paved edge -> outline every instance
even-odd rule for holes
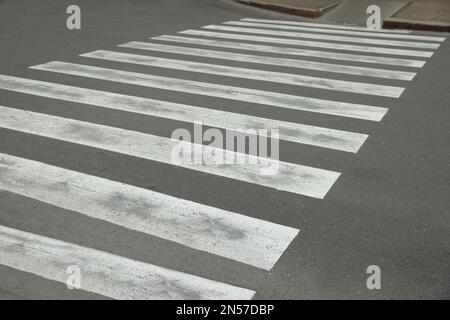
[[[387,18],[383,22],[383,28],[390,29],[407,29],[428,31],[445,32],[450,32],[450,20],[449,18],[442,20],[431,20],[427,17],[423,17],[423,19],[417,18],[408,18],[408,10],[416,5],[425,4],[426,7],[433,6],[433,9],[437,11],[444,9],[445,11],[445,7],[440,5],[441,2],[436,3],[432,2],[411,2],[405,6],[393,15]]]
[[[388,18],[383,21],[383,28],[388,29],[407,29],[418,30],[429,31],[446,32],[450,32],[450,22],[425,21],[415,20],[411,20],[396,18]]]
[[[319,8],[304,7],[270,3],[263,0],[233,0],[240,3],[254,6],[266,9],[300,16],[310,18],[318,18],[328,11],[338,6],[343,0],[338,0],[332,3]],[[450,22],[438,21],[417,20],[413,20],[397,18],[394,16],[387,18],[383,21],[383,29],[406,29],[426,31],[446,32],[450,32]],[[403,7],[396,14],[404,9]]]
[[[262,8],[290,14],[297,15],[304,17],[313,18],[317,18],[321,16],[326,12],[331,9],[335,7],[343,1],[339,0],[332,3],[322,7],[318,8],[310,8],[306,7],[292,6],[280,4],[269,3],[264,1],[258,0],[235,0],[237,2]]]

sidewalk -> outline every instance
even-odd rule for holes
[[[235,0],[238,2],[281,12],[288,13],[305,17],[312,18],[316,18],[322,16],[326,12],[332,9],[341,3],[341,0]]]
[[[272,10],[310,18],[321,18],[321,21],[325,21],[331,23],[341,24],[364,25],[367,17],[365,10],[368,5],[375,4],[380,6],[381,10],[381,16],[384,28],[394,28],[435,31],[450,32],[450,0],[340,0],[235,0],[235,1]]]
[[[450,32],[450,0],[422,0],[420,1],[416,1],[411,3],[390,18],[384,20],[383,28],[397,28],[435,31]]]
[[[390,17],[409,4],[408,0],[342,0],[342,2],[334,9],[323,16],[321,20],[325,22],[336,24],[356,25],[365,27],[367,23],[368,14],[365,12],[370,5],[378,5],[380,8],[380,17],[382,21]]]

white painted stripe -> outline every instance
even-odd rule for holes
[[[127,43],[121,44],[118,46],[123,47],[177,54],[219,59],[269,65],[279,66],[328,72],[348,74],[397,80],[405,80],[409,81],[413,79],[416,73],[382,69],[359,67],[310,61],[306,60],[291,59],[252,55],[221,51],[210,50],[178,46],[167,45],[152,43],[131,41]]]
[[[186,143],[184,149],[187,159],[203,159],[203,155],[223,152],[225,159],[242,159],[246,160],[245,164],[208,164],[200,161],[198,162],[177,160],[172,158],[172,153],[177,151],[182,143],[178,140],[112,127],[15,109],[0,107],[0,127],[79,144],[181,167],[263,186],[322,199],[330,189],[341,173],[284,162],[266,158],[261,158],[231,151],[204,146]],[[268,167],[275,169],[279,168],[276,174],[270,175],[263,175],[264,169]],[[248,161],[255,158],[259,161],[252,162]]]
[[[56,99],[92,105],[107,108],[171,119],[190,123],[201,122],[205,125],[222,128],[231,128],[244,132],[251,129],[258,129],[279,128],[279,139],[338,150],[356,153],[369,136],[362,134],[325,128],[257,117],[175,103],[88,89],[35,80],[0,75],[0,89]]]
[[[0,154],[0,189],[15,193],[88,216],[122,226],[126,228],[172,241],[196,249],[268,270],[272,268],[290,243],[297,235],[300,230],[174,197],[153,191],[82,173],[57,167],[34,161]]]
[[[402,34],[394,34],[374,32],[360,31],[355,31],[335,29],[330,29],[316,28],[304,26],[297,26],[282,24],[278,24],[264,23],[264,21],[260,21],[257,19],[244,19],[239,22],[252,23],[254,27],[258,25],[262,27],[290,30],[308,31],[312,32],[334,34],[340,34],[354,36],[373,37],[378,38],[401,39],[409,40],[432,41],[436,41],[441,42],[445,40],[445,37],[435,37],[414,35]],[[235,22],[231,23],[235,25]]]
[[[369,46],[353,45],[329,42],[309,41],[295,39],[277,38],[272,38],[266,37],[267,42],[281,43],[285,44],[294,45],[325,48],[336,50],[351,51],[365,52],[383,54],[422,57],[431,57],[434,53],[431,51],[411,50],[379,47]],[[287,37],[299,37],[298,33],[274,30],[249,28],[209,25],[201,28],[211,30],[226,31],[230,32],[243,33],[260,34],[265,36],[268,35],[273,35],[278,37],[282,36]],[[312,38],[320,38],[313,34]],[[271,40],[273,39],[277,39],[277,41]]]
[[[397,33],[404,34],[408,34],[412,32],[409,30],[394,30],[390,29],[370,30],[366,27],[360,27],[344,25],[323,24],[317,23],[312,23],[296,21],[283,20],[265,19],[261,19],[245,18],[241,21],[258,22],[262,22],[272,24],[270,23],[279,24],[295,25],[304,26],[309,26],[317,28],[337,29],[348,30],[355,30],[364,31],[368,33],[391,33],[395,34]]]
[[[389,86],[358,82],[338,80],[324,78],[261,70],[256,69],[242,68],[182,60],[162,58],[153,56],[132,54],[120,52],[101,50],[94,51],[82,54],[80,56],[111,61],[149,66],[154,67],[172,69],[200,73],[211,74],[237,78],[271,82],[336,91],[347,92],[370,95],[382,96],[398,98],[405,89],[400,87]]]
[[[376,121],[380,121],[386,113],[388,109],[379,107],[339,102],[298,96],[245,88],[207,83],[180,79],[156,76],[144,74],[77,64],[54,61],[47,63],[30,67],[32,69],[49,71],[117,82],[169,90],[222,98],[272,106],[334,115]]]
[[[366,44],[372,44],[384,46],[394,46],[429,49],[436,49],[440,46],[438,43],[420,42],[414,42],[401,40],[378,39],[355,37],[356,36],[324,35],[319,33],[293,32],[281,32],[277,30],[263,29],[262,30],[271,32],[269,34],[273,34],[278,33],[282,36],[290,36],[302,38],[315,39],[338,41],[350,42]],[[302,30],[302,27],[296,27],[280,25],[270,25],[258,23],[230,21],[222,24],[229,25],[257,28],[269,28],[287,30]]]
[[[340,53],[323,51],[308,50],[296,48],[288,47],[271,46],[237,42],[233,42],[200,38],[164,35],[151,38],[151,39],[165,41],[183,43],[206,46],[219,47],[230,49],[253,51],[299,56],[330,59],[357,62],[370,63],[421,68],[425,63],[425,61],[417,60],[382,57],[344,53]],[[198,35],[203,36],[213,37],[217,34],[219,38],[232,39],[236,39],[240,35],[220,33],[214,33],[203,31],[193,31],[192,35],[198,33]],[[253,40],[264,42],[263,40]],[[190,32],[185,32],[186,34],[190,34]]]
[[[97,250],[3,226],[0,226],[0,264],[58,282],[67,283],[68,278],[67,267],[72,266],[79,266],[81,273],[80,289],[116,299],[125,300],[196,300],[247,299],[251,299],[256,292],[245,289],[153,265]]]

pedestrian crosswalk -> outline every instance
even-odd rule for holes
[[[214,208],[136,187],[33,161],[2,154],[0,154],[0,166],[2,173],[0,185],[2,189],[80,213],[88,216],[117,224],[127,228],[158,236],[197,249],[202,250],[269,270],[297,234],[298,230]]]
[[[381,45],[386,46],[405,47],[416,48],[435,49],[439,48],[439,43],[429,42],[411,42],[404,38],[401,40],[377,39],[360,38],[349,36],[336,36],[324,35],[316,33],[290,32],[283,32],[271,29],[294,30],[298,30],[297,28],[284,26],[274,25],[268,26],[264,24],[236,21],[224,22],[225,25],[264,28],[265,29],[260,29],[264,34],[288,36],[300,38],[327,40],[356,43]],[[238,30],[250,33],[254,33],[254,29],[242,28]],[[206,26],[207,29],[211,29],[222,30],[217,28],[217,26]],[[228,31],[231,29],[221,29]]]
[[[182,30],[176,35],[161,35],[142,41],[135,39],[117,45],[117,49],[102,48],[89,52],[81,52],[76,61],[50,61],[29,67],[46,78],[36,79],[0,74],[0,92],[10,92],[57,101],[59,109],[65,109],[68,102],[87,105],[108,112],[115,110],[190,123],[243,132],[250,129],[278,129],[281,140],[350,155],[358,153],[369,138],[368,133],[334,129],[324,126],[278,120],[231,108],[233,102],[246,102],[254,106],[318,114],[324,117],[343,117],[353,121],[369,121],[376,125],[387,115],[390,106],[386,102],[398,99],[445,38],[387,30],[369,31],[362,28],[276,20],[246,18],[239,21],[226,21],[220,25],[207,25],[198,30]],[[263,270],[270,271],[301,232],[302,226],[289,226],[248,216],[245,211],[235,212],[125,183],[6,153],[0,151],[0,189],[84,216],[105,222]],[[174,162],[172,152],[178,141],[170,138],[144,133],[132,126],[123,128],[59,116],[43,111],[30,111],[21,99],[11,106],[0,100],[0,128],[60,142],[146,160],[150,171],[154,162],[246,184],[248,190],[260,185],[274,193],[288,192],[298,197],[308,197],[323,201],[341,175],[335,170],[259,157],[258,161],[241,164],[212,165],[205,163]],[[0,226],[0,264],[62,283],[67,281],[66,267],[75,265],[84,271],[80,289],[118,299],[253,299],[256,289],[219,282],[199,274],[193,275],[159,266],[158,261],[144,262],[23,230]],[[122,92],[59,83],[57,75],[77,78],[83,83],[89,79],[99,80],[99,86],[108,83],[165,90],[169,93],[164,100],[126,94]],[[170,93],[221,100],[217,109],[171,101]],[[222,152],[234,158],[240,156],[237,151],[221,150],[211,146],[200,147],[194,142],[187,142],[187,150],[196,158],[207,152]],[[252,82],[251,86],[239,86],[200,80],[202,74],[220,79],[244,79]],[[262,175],[261,170],[275,163],[280,167],[276,175]],[[328,93],[327,98],[310,97],[304,87]],[[358,103],[328,97],[339,93],[357,98]],[[171,70],[192,74],[188,79],[163,74]],[[280,92],[276,85],[296,88],[296,94]],[[382,98],[377,106],[364,100],[369,97]],[[272,84],[271,91],[264,87],[265,82]],[[163,73],[154,74],[155,67]]]
[[[83,54],[80,56],[112,61],[164,68],[187,71],[234,77],[242,79],[248,79],[281,83],[292,85],[310,87],[328,90],[374,95],[393,97],[399,97],[405,88],[398,87],[387,86],[357,82],[352,82],[291,74],[287,73],[267,71],[255,69],[241,68],[186,61],[182,60],[161,58],[148,56],[101,50],[96,51]]]
[[[397,34],[408,34],[412,32],[409,30],[388,30],[384,29],[378,30],[371,30],[368,32],[367,28],[354,26],[326,24],[306,22],[268,19],[264,19],[244,18],[239,21],[268,23],[268,25],[278,24],[298,26],[304,26],[313,27],[314,30],[318,30],[314,32],[323,32],[321,31],[317,31],[324,27],[325,32],[332,32],[338,30],[345,30],[346,33],[350,34],[354,34],[352,30],[357,30],[364,31],[361,35],[368,37],[372,34],[381,35],[384,37],[390,37]],[[440,37],[429,37],[430,39],[435,38],[436,40]]]
[[[185,55],[243,62],[258,64],[313,70],[336,73],[359,75],[359,76],[374,77],[398,80],[412,80],[416,74],[415,72],[397,71],[375,68],[368,68],[319,62],[305,60],[284,58],[276,57],[278,58],[256,55],[252,55],[221,51],[210,50],[169,45],[163,45],[155,43],[150,43],[133,41],[118,46],[128,48]],[[170,40],[183,42],[185,38],[169,37],[155,37],[156,40]],[[213,41],[200,44],[221,44]],[[228,48],[241,49],[238,45],[234,47],[230,46]],[[186,39],[191,43],[195,44],[190,37]],[[82,56],[91,56],[87,54]]]
[[[340,175],[336,172],[310,167],[268,159],[245,165],[220,165],[214,166],[206,164],[198,164],[190,162],[173,163],[172,150],[177,146],[178,142],[171,139],[97,124],[13,109],[0,106],[0,126],[5,128],[97,148],[164,163],[182,166],[189,169],[256,184],[276,189],[305,195],[322,199]],[[273,160],[279,168],[279,173],[275,175],[260,175],[262,169],[270,166]],[[196,148],[193,144],[189,145],[193,147],[184,148],[185,153],[188,149],[194,154],[194,158],[200,158],[207,150]],[[237,156],[233,151],[226,150],[224,157],[233,158]]]
[[[367,138],[367,135],[363,134],[294,123],[240,114],[194,106],[115,93],[64,85],[42,81],[0,75],[0,89],[24,93],[31,95],[91,105],[111,109],[175,120],[193,123],[200,122],[204,124],[221,128],[235,128],[244,131],[249,129],[279,128],[279,139],[305,144],[343,151],[356,153]]]
[[[380,121],[387,112],[387,108],[333,101],[260,90],[188,80],[158,76],[146,74],[86,65],[56,61],[52,61],[44,64],[32,66],[32,69],[48,71],[57,73],[75,75],[90,78],[148,87],[208,96],[218,98],[242,101],[275,107],[314,112],[375,121]]]
[[[237,39],[244,40],[270,42],[282,44],[295,45],[311,47],[350,51],[396,55],[422,57],[432,57],[433,51],[398,49],[382,47],[345,44],[315,41],[299,40],[299,33],[278,31],[274,30],[235,27],[210,25],[203,27],[207,30],[215,30],[213,31],[200,31],[193,34],[217,36],[222,33],[215,32],[218,31],[224,31],[262,35],[264,36],[240,35],[231,34]],[[270,36],[283,36],[289,38],[274,38]],[[315,39],[318,37],[312,34],[311,38]]]
[[[380,38],[409,40],[432,41],[444,41],[446,37],[426,36],[412,35],[408,34],[407,30],[402,30],[402,32],[397,32],[400,30],[373,30],[367,33],[367,29],[362,29],[365,31],[349,31],[352,30],[361,30],[360,28],[345,30],[340,30],[335,27],[337,26],[330,25],[303,23],[302,22],[286,23],[286,21],[276,21],[260,19],[253,19],[249,18],[238,21],[231,21],[224,23],[227,24],[254,26],[258,26],[270,28],[289,30],[309,31],[317,33],[338,34],[342,34],[352,36],[362,36],[366,38]],[[326,29],[320,29],[320,27],[324,27]],[[402,34],[394,34],[396,33],[404,33]]]
[[[282,55],[322,58],[329,60],[336,60],[387,65],[411,67],[421,68],[425,64],[424,60],[403,59],[399,58],[356,54],[343,53],[332,51],[320,51],[301,48],[264,45],[250,43],[218,40],[217,39],[222,39],[239,40],[240,36],[244,40],[248,40],[258,42],[269,42],[259,37],[247,38],[245,36],[225,33],[214,33],[198,30],[188,30],[180,33],[190,35],[189,37],[184,37],[168,35],[153,37],[152,39],[157,40],[205,46],[208,46],[249,51],[261,53],[274,53]],[[210,36],[215,39],[201,38],[191,37],[191,35],[206,36]],[[341,68],[346,67],[343,64]]]
[[[205,299],[225,300],[232,299],[241,299],[246,300],[253,297],[253,291],[182,273],[115,255],[38,235],[0,226],[0,247],[2,251],[0,258],[0,264],[6,265],[22,271],[29,272],[51,280],[65,282],[67,277],[66,270],[68,266],[82,266],[84,271],[80,289],[98,293],[111,298],[144,300],[149,298],[156,299],[198,300]]]

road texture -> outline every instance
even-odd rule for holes
[[[285,22],[303,20],[226,1],[213,0],[105,1],[80,0],[82,30],[66,29],[66,9],[73,1],[42,1],[0,0],[0,250],[0,299],[59,299],[152,298],[329,299],[450,299],[449,128],[450,70],[448,34],[395,32],[366,36],[366,30],[319,28]],[[173,131],[180,128],[192,130],[194,121],[200,119],[207,126],[225,128],[252,122],[280,127],[280,155],[285,176],[263,178],[232,166],[216,169],[175,165],[168,160],[166,146]],[[68,290],[65,282],[67,267],[80,266],[82,290]],[[368,290],[366,268],[372,264],[381,268],[381,290]],[[271,23],[242,18],[284,20]],[[245,26],[241,23],[265,23],[267,26]],[[192,113],[174,113],[174,109],[183,108]]]

